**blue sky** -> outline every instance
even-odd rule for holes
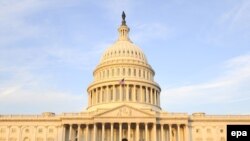
[[[103,51],[116,40],[118,36],[117,29],[121,23],[121,14],[124,9],[127,15],[127,23],[131,30],[130,37],[132,41],[143,49],[149,62],[156,72],[155,80],[159,83],[162,89],[161,96],[161,108],[169,112],[186,112],[190,114],[194,112],[205,112],[209,114],[250,114],[250,0],[211,0],[207,1],[191,0],[142,1],[122,0],[95,1],[89,0],[82,1],[76,0],[0,0],[0,114],[39,114],[45,111],[50,111],[58,113],[67,112],[78,112],[84,110],[87,104],[87,94],[86,90],[92,79],[92,72],[98,63]]]

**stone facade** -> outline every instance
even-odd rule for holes
[[[186,113],[171,113],[163,111],[160,106],[160,86],[154,80],[155,73],[151,66],[148,64],[147,59],[143,52],[140,48],[133,44],[128,35],[129,29],[126,23],[124,13],[122,24],[119,28],[119,38],[115,43],[104,52],[99,64],[93,72],[94,79],[88,88],[88,106],[86,110],[78,113],[65,113],[58,115],[52,113],[46,112],[39,115],[0,115],[0,141],[120,141],[123,139],[130,141],[226,141],[226,125],[231,124],[250,124],[250,115],[207,115],[204,113],[196,113],[189,115]]]

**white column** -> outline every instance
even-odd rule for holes
[[[37,126],[34,126],[34,141],[36,141],[36,138]]]
[[[126,101],[129,101],[129,85],[127,83],[126,88]]]
[[[109,90],[109,86],[106,86],[106,102],[110,102],[110,95]]]
[[[78,141],[80,141],[80,137],[81,125],[79,123],[78,128],[77,137]]]
[[[203,125],[201,129],[203,140],[205,141],[206,140],[206,136],[205,138],[206,135],[205,134],[205,127]]]
[[[94,128],[93,139],[93,141],[96,141],[96,132],[97,134],[96,129],[96,123],[93,124]]]
[[[87,123],[86,126],[86,132],[85,141],[88,141],[89,137],[88,138],[89,132],[89,127]]]
[[[129,141],[130,141],[131,130],[130,127],[131,123],[128,123],[128,137],[127,137]]]
[[[116,101],[116,94],[115,85],[113,85],[113,101]]]
[[[161,141],[164,141],[164,124],[161,124]]]
[[[139,123],[136,123],[136,141],[139,141]]]
[[[151,104],[153,104],[153,89],[151,87],[151,94],[150,92],[151,98],[150,96],[151,100]]]
[[[185,139],[186,137],[185,141],[189,141],[189,130],[188,125],[189,124],[185,125],[185,134],[186,136]]]
[[[143,95],[142,85],[141,87],[140,85],[140,92],[141,102],[144,102]]]
[[[122,123],[120,123],[119,126],[119,140],[122,140]]]
[[[115,124],[111,123],[111,141],[113,141],[113,137],[114,139],[113,134],[113,129],[114,125]]]
[[[170,141],[172,141],[172,126],[173,125],[169,124],[169,135]]]
[[[9,141],[10,129],[11,126],[8,126],[8,130],[7,141]]]
[[[181,130],[180,132],[181,125],[179,125],[181,124],[177,125],[178,133],[178,141],[182,140],[181,139]]]
[[[133,95],[132,93],[133,99],[134,103],[136,100],[136,85],[133,85],[134,90],[133,88]]]
[[[100,89],[98,89],[100,96],[100,103],[103,103],[103,88],[101,86]]]
[[[158,91],[158,97],[157,102],[158,100],[158,106],[160,106],[160,91]]]
[[[97,93],[95,92],[94,91],[93,89],[91,92],[93,96],[94,94],[94,103],[97,104],[98,103],[97,99],[98,101],[97,97]]]
[[[153,125],[153,140],[156,141],[157,139],[156,129],[157,127],[155,122]]]
[[[102,141],[104,141],[105,131],[105,123],[102,123]]]
[[[148,141],[148,136],[149,138],[148,133],[148,123],[145,123],[145,141]]]
[[[156,99],[157,95],[157,91],[155,91],[154,99],[155,103],[156,106],[157,104],[157,100]]]
[[[72,125],[70,123],[69,136],[69,141],[72,141]]]
[[[146,97],[145,96],[146,102],[147,103],[149,103],[149,98],[148,93],[149,95],[148,91],[148,87],[145,87]]]
[[[60,138],[61,132],[60,131],[63,131],[61,130],[60,126],[56,126],[56,131],[55,131],[56,133],[55,134],[56,134],[55,139],[57,141],[57,140],[63,140]],[[34,141],[36,141],[35,139]],[[60,130],[60,131],[59,130]]]
[[[180,125],[177,124],[177,126],[178,134],[177,132],[178,137],[178,141],[180,141]]]
[[[46,126],[45,129],[46,129],[45,132],[45,141],[47,141],[48,128],[48,126]]]
[[[122,101],[122,96],[123,92],[122,88],[122,84],[120,84],[119,89],[120,89],[119,92],[120,97],[120,101]]]
[[[62,125],[62,141],[65,141],[65,125]]]
[[[151,90],[152,88],[150,86],[148,90],[147,88],[148,96],[148,103],[151,104]]]
[[[19,126],[19,130],[20,128],[19,133],[19,141],[22,141],[22,126]]]

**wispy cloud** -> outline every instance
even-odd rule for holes
[[[220,19],[219,22],[224,25],[226,24],[230,26],[228,27],[231,29],[235,28],[240,29],[238,28],[243,29],[250,28],[249,24],[250,20],[250,1],[246,0],[243,0],[242,2],[236,5],[231,9],[223,14]]]
[[[145,23],[143,24],[135,25],[133,30],[134,32],[131,37],[134,41],[142,43],[149,42],[152,40],[159,39],[165,39],[169,37],[173,32],[173,29],[167,26],[162,23]]]
[[[53,79],[53,74],[48,75],[48,74],[44,75],[40,74],[39,75],[35,74],[32,70],[19,67],[20,68],[7,68],[0,71],[0,76],[10,76],[7,78],[2,78],[0,81],[0,111],[1,114],[28,113],[34,113],[32,114],[38,113],[37,114],[45,111],[58,112],[56,113],[71,111],[80,111],[83,107],[83,94],[74,94],[69,91],[58,90],[58,88],[52,86],[47,82],[51,82]]]
[[[190,85],[171,88],[164,88],[161,94],[162,100],[163,103],[167,103],[166,108],[180,105],[184,107],[189,107],[189,105],[201,107],[207,104],[212,105],[224,104],[233,103],[239,103],[243,101],[250,101],[250,88],[248,87],[250,84],[250,55],[248,54],[233,58],[225,62],[223,66],[225,69],[223,73],[219,76],[215,78],[212,78],[212,80],[204,83]],[[196,109],[190,107],[190,112]],[[227,107],[230,109],[231,107]]]

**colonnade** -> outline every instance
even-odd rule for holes
[[[88,102],[90,107],[91,106],[97,104],[109,102],[113,102],[120,101],[125,102],[123,101],[138,102],[152,104],[158,106],[160,106],[160,96],[159,91],[157,88],[146,86],[137,85],[129,84],[120,85],[116,84],[118,85],[110,85],[94,88],[89,91],[89,99],[88,97],[89,102]]]
[[[90,124],[65,124],[63,130],[63,141],[120,141],[125,138],[129,141],[189,141],[189,130],[187,125],[185,124],[168,124],[142,123],[92,123]]]
[[[123,77],[130,78],[144,79],[152,81],[154,80],[154,73],[152,69],[153,68],[147,67],[138,67],[138,65],[137,65],[133,67],[129,66],[123,67],[112,66],[111,68],[110,66],[106,67],[105,68],[100,70],[98,69],[97,68],[94,72],[94,77],[95,81],[98,81],[106,78],[106,79],[110,78],[114,78],[115,77],[119,78]],[[112,60],[110,63],[112,64]],[[129,65],[131,63],[130,61]],[[126,61],[128,60],[123,60]]]

